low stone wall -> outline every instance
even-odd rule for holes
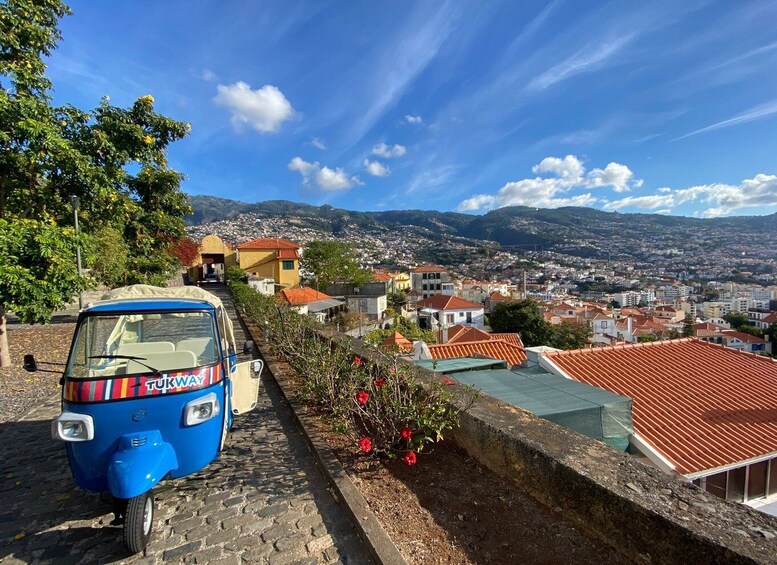
[[[777,563],[777,520],[741,505],[721,500],[697,488],[679,477],[665,474],[595,440],[571,431],[482,393],[473,406],[461,417],[461,427],[448,436],[473,457],[498,474],[512,480],[519,490],[539,500],[589,532],[637,561],[659,563]],[[366,359],[375,358],[376,352],[345,336],[328,336]],[[420,378],[428,381],[441,378],[431,371],[417,368]]]

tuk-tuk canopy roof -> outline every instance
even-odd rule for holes
[[[207,303],[216,309],[219,329],[228,343],[235,347],[233,326],[220,298],[202,288],[193,286],[169,287],[160,287],[138,284],[113,289],[103,294],[94,306],[98,306],[103,302],[163,300],[173,301],[178,300],[195,300]]]

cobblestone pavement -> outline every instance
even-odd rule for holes
[[[154,531],[145,555],[128,556],[123,547],[120,527],[108,525],[113,517],[109,501],[77,488],[71,478],[64,446],[50,438],[50,420],[59,412],[59,398],[53,397],[16,422],[0,423],[0,563],[142,563],[175,562],[221,564],[263,563],[272,565],[290,563],[370,563],[370,559],[342,509],[337,505],[282,400],[274,382],[264,374],[258,408],[238,418],[220,459],[196,475],[160,484],[155,490],[156,510]],[[236,324],[238,347],[242,344],[240,325]]]

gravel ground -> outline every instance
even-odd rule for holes
[[[0,369],[0,422],[15,420],[35,405],[58,392],[60,374],[42,372],[28,373],[22,367],[24,353],[33,353],[38,361],[60,362],[65,363],[75,325],[70,318],[59,318],[56,323],[40,326],[8,324],[8,336],[12,367]]]

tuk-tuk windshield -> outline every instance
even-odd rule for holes
[[[91,315],[84,318],[79,325],[65,376],[72,378],[85,378],[139,374],[157,370],[166,372],[184,370],[214,363],[219,360],[214,320],[211,313],[202,311],[115,315]]]

